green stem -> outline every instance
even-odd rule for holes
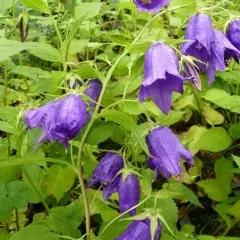
[[[231,229],[239,222],[239,219],[236,218],[232,223],[231,226],[228,227],[225,231],[223,235],[224,236],[226,236]]]
[[[24,165],[22,167],[23,172],[31,186],[35,191],[37,194],[39,198],[43,204],[47,211],[48,213],[50,210],[45,200],[45,198],[42,192],[36,187],[27,171]]]
[[[85,142],[90,131],[96,119],[96,115],[98,114],[105,91],[115,69],[120,62],[126,55],[129,51],[131,49],[126,49],[119,57],[112,67],[110,69],[104,81],[103,82],[103,87],[97,104],[92,117],[84,133],[81,141],[79,147],[78,155],[77,168],[79,169],[79,173],[78,177],[82,192],[84,203],[86,222],[86,232],[87,240],[90,240],[91,238],[90,234],[91,230],[90,217],[90,211],[87,193],[83,177],[83,170],[82,166],[83,150]],[[164,11],[151,18],[139,33],[133,42],[133,44],[137,43],[138,41],[141,37],[144,32],[154,19],[161,15],[165,13],[167,11]]]
[[[131,208],[126,211],[113,219],[112,221],[107,224],[105,228],[101,231],[96,240],[100,239],[101,235],[105,232],[107,228],[111,225],[117,220],[123,216],[127,213],[135,209],[140,206],[152,197],[153,196],[149,196],[146,198],[138,204]]]
[[[72,14],[73,20],[75,18],[75,14],[76,4],[76,0],[72,0]]]
[[[16,232],[19,231],[20,227],[19,229],[19,221],[18,210],[19,209],[15,208],[16,222]]]
[[[237,123],[238,117],[238,113],[235,113],[234,119],[234,123]],[[239,84],[237,84],[236,92],[235,95],[238,95],[239,93]]]

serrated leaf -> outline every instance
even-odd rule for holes
[[[99,114],[99,118],[106,118],[106,119],[117,123],[128,130],[130,130],[136,138],[136,140],[148,156],[149,154],[150,156],[148,149],[144,136],[143,136],[134,120],[126,114],[113,110],[106,110]]]
[[[42,70],[42,69],[34,67],[24,66],[20,66],[20,65],[16,67],[12,70],[12,73],[20,75],[25,76],[31,79],[36,80],[42,75],[48,75],[46,74],[50,75],[49,72],[45,71]]]
[[[22,0],[23,4],[28,7],[40,12],[45,13],[49,13],[49,10],[47,4],[42,0]]]
[[[62,62],[62,58],[60,53],[59,50],[50,45],[45,43],[41,43],[35,42],[36,43],[31,43],[32,48],[28,50],[30,54],[31,54],[43,60],[53,62]]]
[[[234,95],[232,96],[223,90],[217,89],[209,89],[204,96],[205,99],[215,104],[220,107],[230,110],[232,112],[240,113],[240,96]]]
[[[182,194],[184,197],[186,199],[195,205],[198,206],[202,207],[202,206],[198,199],[192,191],[187,187],[183,184],[181,183],[178,183],[174,184],[168,184],[166,189],[170,191]]]
[[[84,217],[84,211],[80,204],[79,200],[78,200],[73,203],[72,203],[67,206],[62,206],[56,207],[51,209],[49,216],[49,226],[52,230],[57,232],[71,237],[78,238],[81,236],[80,232],[78,229]]]
[[[227,199],[229,193],[227,193],[225,189],[220,185],[216,179],[206,179],[208,180],[204,180],[197,182],[198,186],[202,187],[207,194],[210,198],[219,202],[223,201]]]
[[[199,140],[196,144],[196,148],[213,152],[217,152],[222,151],[226,149],[230,146],[231,142],[231,139],[227,132],[224,128],[220,127],[216,127],[208,130],[201,136]]]
[[[237,218],[240,220],[240,200],[238,200],[228,211],[228,213]]]
[[[59,239],[55,237],[54,233],[51,232],[48,227],[46,223],[44,224],[43,225],[41,221],[39,222],[33,223],[26,227],[21,229],[20,231],[15,233],[10,239],[11,240],[51,240],[55,239],[57,240]]]
[[[13,134],[17,134],[17,129],[11,124],[7,122],[1,121],[0,122],[0,130],[4,132]]]
[[[0,62],[7,59],[12,56],[21,52],[22,51],[27,49],[29,47],[26,44],[19,42],[11,40],[6,39],[4,38],[0,38],[0,53],[1,51],[0,58]]]
[[[240,169],[240,157],[233,155],[232,156],[234,160]]]
[[[0,112],[1,120],[7,121],[10,122],[14,122],[15,124],[17,116],[19,112],[19,109],[17,107],[7,106],[0,106]]]
[[[112,136],[114,132],[118,129],[118,127],[115,123],[111,122],[100,122],[100,121],[95,123],[90,132],[88,135],[87,141],[85,141],[89,144],[93,145],[97,145],[105,141]]]
[[[11,0],[1,0],[0,3],[0,13],[3,14],[5,13],[5,11],[13,6],[13,1]],[[16,0],[15,3],[16,5],[18,1],[18,0]]]
[[[58,201],[63,197],[64,193],[66,193],[72,186],[74,182],[75,178],[75,174],[71,168],[70,167],[64,168],[60,166],[56,165],[52,165],[48,170],[48,171],[43,181],[42,186],[46,194],[47,195],[51,195],[55,196]]]
[[[85,3],[80,3],[76,8],[76,18],[78,18],[82,15],[84,14],[86,19],[89,19],[94,17],[98,15],[101,9],[102,3],[92,2],[88,2],[90,3],[83,2]]]

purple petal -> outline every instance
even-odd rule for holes
[[[119,155],[114,153],[107,153],[100,161],[98,165],[94,171],[90,179],[89,183],[89,187],[97,183],[97,182],[101,182],[103,184],[107,184],[111,182],[119,170],[121,170],[124,166],[124,164],[122,156]]]
[[[232,21],[229,25],[227,29],[226,35],[229,40],[233,45],[234,46],[240,51],[240,20],[234,20],[236,21]]]
[[[117,192],[118,190],[119,183],[122,176],[121,175],[121,174],[117,176],[108,186],[104,186],[103,191],[103,200],[106,201],[109,199],[112,194]]]
[[[134,0],[135,3],[140,12],[153,12],[151,11],[159,12],[161,8],[168,4],[169,4],[170,0],[147,0],[149,1],[143,0]]]
[[[133,207],[139,203],[140,197],[140,186],[137,177],[132,174],[129,174],[125,180],[124,182],[121,176],[118,188],[119,200],[120,208],[120,212],[122,213]],[[131,211],[128,213],[132,216],[136,214],[136,209],[135,209]]]
[[[179,140],[168,127],[159,127],[152,130],[147,137],[147,144],[150,152],[153,157],[150,161],[151,166],[155,167],[159,171],[168,179],[171,175],[177,176],[182,173],[182,169],[180,163],[180,158],[182,157],[186,159],[192,165],[193,158],[192,153],[186,150],[183,146]]]

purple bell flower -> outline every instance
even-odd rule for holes
[[[172,99],[172,92],[174,91],[179,93],[183,93],[183,86],[184,78],[179,74],[178,65],[178,61],[175,53],[173,49],[166,45],[161,42],[157,42],[150,47],[146,53],[145,57],[144,68],[144,76],[142,84],[139,95],[139,101],[142,102],[149,96],[151,96],[154,103],[160,108],[162,112],[166,114],[170,111]]]
[[[98,79],[93,79],[88,82],[88,86],[90,86],[83,92],[93,100],[96,102],[97,102],[101,92],[102,88],[102,84],[100,80]],[[91,101],[89,101],[89,104],[91,108],[95,108],[96,105],[97,104]]]
[[[240,51],[240,20],[234,20],[236,21],[232,21],[229,25],[227,29],[226,35],[229,41]]]
[[[124,181],[122,177],[120,178],[118,188],[119,200],[120,208],[120,212],[122,213],[133,207],[139,203],[140,197],[140,185],[138,180],[136,176],[132,174],[129,174]],[[132,216],[136,214],[136,208],[128,213]]]
[[[90,178],[88,186],[90,187],[95,184],[99,182],[103,185],[103,198],[106,202],[113,193],[118,192],[119,196],[120,212],[124,212],[129,209],[138,204],[140,199],[140,186],[137,178],[133,174],[129,174],[123,182],[122,174],[116,175],[124,166],[124,162],[122,156],[114,153],[107,153],[100,161],[98,165]],[[137,211],[135,210],[130,211],[130,215],[134,215]]]
[[[226,52],[231,52],[233,56],[231,57],[236,56],[240,53],[231,43],[227,38],[222,31],[213,29],[213,40],[211,44],[211,56],[209,60],[208,67],[208,77],[210,86],[214,82],[216,70],[223,71],[225,70],[225,57]]]
[[[169,4],[170,0],[134,0],[134,4],[135,3],[137,7],[140,12],[150,12],[154,11],[158,13],[159,11],[160,13],[160,9],[166,5]]]
[[[148,147],[151,155],[153,156],[153,158],[149,158],[148,163],[150,168],[154,170],[155,179],[160,171],[167,179],[172,175],[177,176],[182,173],[182,169],[180,163],[180,158],[184,158],[191,167],[193,164],[193,157],[192,153],[183,146],[175,134],[167,127],[157,127],[150,132],[146,138]]]
[[[211,44],[213,37],[213,30],[211,17],[205,14],[197,14],[190,18],[190,19],[188,23],[185,36],[186,40],[193,40],[182,44],[181,50],[184,55],[188,56],[188,55],[192,56],[205,63],[209,62],[209,58],[211,53]],[[204,64],[199,62],[194,63],[197,65],[202,72],[206,72],[207,70],[207,65]]]
[[[33,110],[26,110],[24,117],[24,121],[27,127],[32,128],[42,128],[42,134],[40,138],[37,142],[35,148],[43,141],[48,140],[52,142],[57,139],[61,143],[67,148],[68,146],[68,141],[76,137],[79,132],[86,122],[86,106],[84,102],[79,95],[75,94],[71,94],[66,97],[58,101],[47,104],[37,109]]]
[[[127,228],[122,235],[117,238],[114,239],[117,240],[151,240],[151,239],[150,220],[147,218],[143,220],[134,220]],[[154,240],[158,240],[160,238],[160,234],[162,229],[160,222],[158,222],[158,225],[155,233]]]
[[[234,47],[240,51],[240,20],[234,20],[236,21],[232,21],[229,25],[226,32],[226,35],[228,39],[232,44]],[[235,60],[235,61],[239,63],[240,54],[230,50],[228,51],[227,51],[225,55],[225,59],[228,61],[229,59],[233,57]]]
[[[124,166],[123,157],[115,153],[107,153],[100,161],[98,165],[90,178],[88,186],[90,187],[95,184],[99,182],[105,185],[109,184],[114,178],[119,170],[121,170]]]

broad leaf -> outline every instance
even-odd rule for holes
[[[47,4],[42,0],[22,0],[22,1],[24,4],[26,6],[40,12],[45,13],[49,13],[49,10]]]

